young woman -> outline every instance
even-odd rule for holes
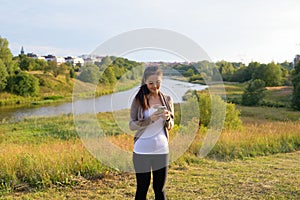
[[[132,103],[130,113],[130,129],[135,130],[133,160],[136,176],[137,186],[135,200],[145,200],[150,183],[151,177],[151,171],[153,176],[153,187],[155,194],[155,200],[167,199],[164,188],[167,176],[168,156],[169,152],[168,141],[169,137],[168,132],[174,125],[174,114],[173,101],[171,97],[164,94],[160,91],[163,73],[159,67],[146,67],[143,75],[142,84]]]

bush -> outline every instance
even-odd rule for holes
[[[5,88],[7,84],[7,80],[8,74],[5,66],[2,60],[0,58],[0,91],[1,91]]]
[[[294,87],[293,93],[292,104],[293,108],[297,109],[295,110],[300,110],[300,62],[298,62],[298,63],[295,67],[294,73],[292,78],[292,82]]]
[[[222,129],[237,129],[242,125],[241,121],[239,117],[240,116],[240,112],[236,109],[234,104],[232,103],[227,103],[219,96],[214,96],[216,95],[211,96],[208,94],[201,94],[199,98],[200,110],[200,119],[201,123],[205,126],[207,126],[211,123],[219,123],[217,124],[213,124],[220,128],[222,124],[223,123]],[[226,108],[226,112],[224,114],[223,112],[224,108]],[[214,109],[212,112],[212,106],[214,103]],[[224,122],[222,119],[222,114],[224,117]],[[214,116],[211,115],[213,114]]]
[[[200,121],[199,123],[205,127],[211,126],[215,128],[232,129],[237,129],[241,127],[242,123],[240,119],[240,111],[236,109],[235,104],[231,103],[227,103],[219,96],[215,95],[211,95],[204,91],[197,93],[194,91],[189,91],[185,94],[184,99],[188,103],[182,104],[182,110],[184,110],[186,116],[183,117],[181,113],[175,113],[176,117],[174,122],[177,122],[178,118],[188,118],[183,120],[189,121],[190,116],[199,116]],[[199,104],[199,109],[193,107],[193,105]],[[175,106],[175,111],[179,109],[177,104]],[[194,113],[199,111],[200,116]],[[195,97],[196,94],[196,99]]]
[[[293,107],[297,110],[300,110],[300,81],[294,88],[292,102]]]
[[[85,67],[84,66],[81,70],[80,76],[79,74],[78,79],[84,82],[87,82],[97,84],[99,81],[100,73],[98,67],[96,66],[90,65],[92,66]]]
[[[37,78],[36,78],[32,75],[24,73],[21,73],[15,76],[10,78],[8,89],[12,92],[18,95],[25,96],[33,96],[38,94],[39,92],[39,82]]]
[[[250,82],[248,86],[244,92],[244,93],[242,96],[242,104],[246,106],[253,106],[257,105],[261,102],[265,95],[264,90],[265,92],[265,83],[264,81],[259,79],[255,79],[255,80]]]

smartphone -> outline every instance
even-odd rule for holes
[[[166,108],[166,106],[159,106],[158,109],[159,112],[163,112]]]

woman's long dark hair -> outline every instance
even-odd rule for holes
[[[135,97],[135,98],[140,104],[144,111],[145,110],[149,108],[149,103],[147,97],[147,96],[150,92],[147,87],[147,86],[145,82],[149,76],[154,75],[162,76],[163,75],[162,71],[159,67],[155,66],[148,66],[150,67],[146,67],[146,68],[143,75],[142,82],[141,86],[138,92]]]

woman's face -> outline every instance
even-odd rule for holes
[[[148,90],[149,88],[150,93],[154,94],[158,94],[159,90],[160,90],[160,86],[162,81],[162,76],[156,75],[150,75],[146,80],[145,82],[147,86]]]

